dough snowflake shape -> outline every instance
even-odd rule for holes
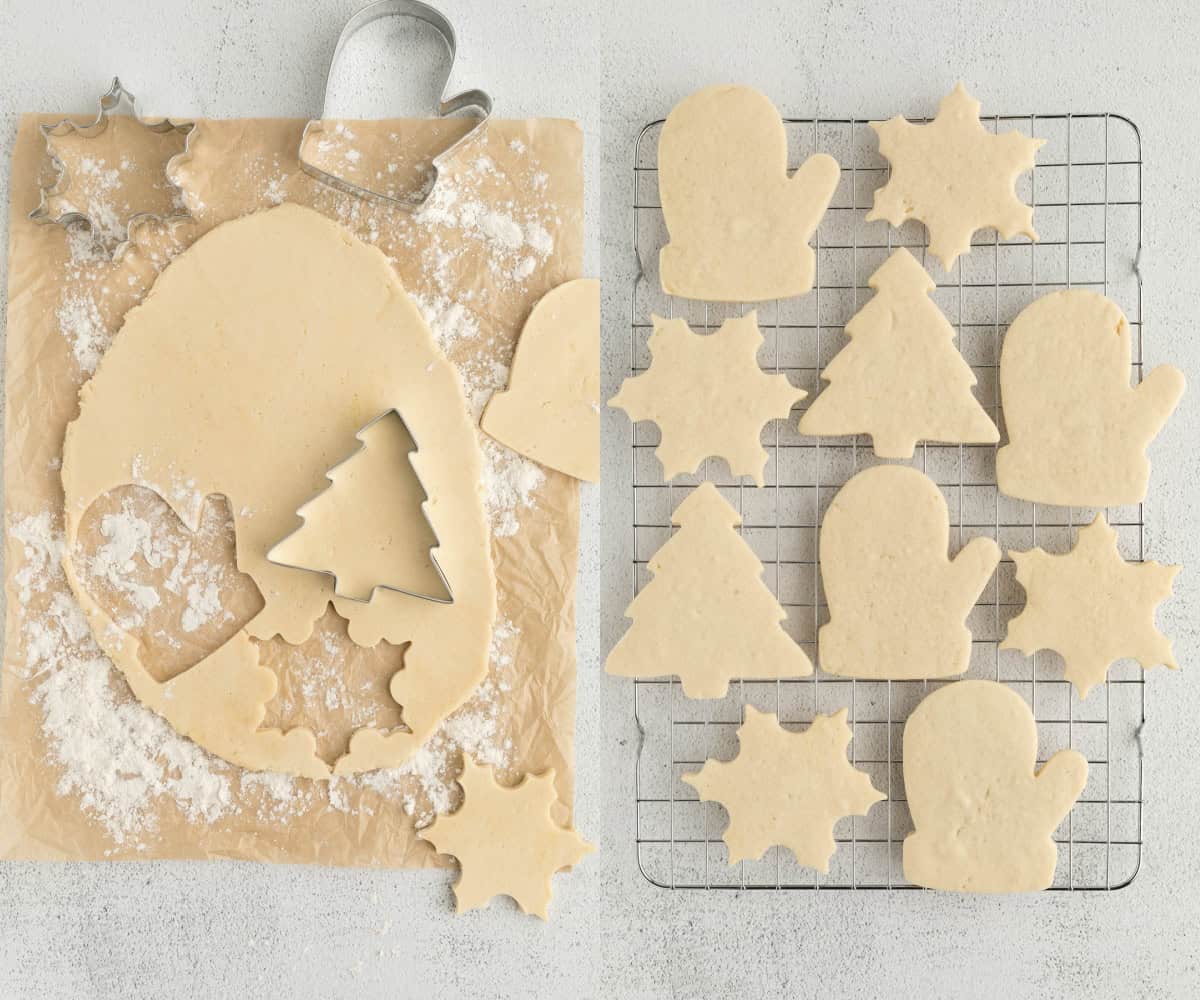
[[[1016,580],[1027,590],[1026,608],[1009,622],[1007,635],[1000,648],[1017,649],[1028,656],[1040,649],[1055,649],[1065,661],[1065,676],[1085,698],[1094,685],[1104,682],[1109,665],[1120,658],[1135,658],[1145,669],[1161,664],[1176,670],[1170,641],[1154,625],[1155,607],[1172,594],[1173,581],[1180,568],[1153,562],[1133,563],[1124,561],[1118,552],[1116,532],[1099,513],[1090,525],[1081,529],[1074,549],[1060,556],[1039,549],[1009,553],[1016,565]]]
[[[878,134],[880,150],[892,166],[889,182],[875,192],[874,206],[866,220],[885,219],[895,227],[912,218],[922,221],[929,231],[929,248],[949,271],[959,255],[969,251],[972,234],[979,229],[994,226],[1005,240],[1019,233],[1037,241],[1032,209],[1015,197],[1015,178],[1034,167],[1036,151],[1046,140],[1032,139],[1014,130],[994,135],[984,128],[979,119],[980,105],[960,83],[941,102],[936,119],[925,125],[912,124],[901,116],[871,124]]]
[[[763,472],[768,456],[759,439],[767,421],[786,418],[794,405],[808,394],[790,384],[785,374],[765,374],[758,365],[757,354],[763,339],[756,322],[755,311],[745,317],[727,319],[714,335],[695,334],[684,320],[653,317],[654,331],[647,343],[653,359],[646,373],[627,379],[609,405],[624,410],[633,421],[653,420],[661,430],[661,441],[655,453],[663,465],[665,479],[695,471],[707,456],[725,458],[734,476],[750,475],[758,486],[763,486]]]
[[[431,843],[439,853],[455,856],[462,872],[455,888],[458,913],[485,906],[495,895],[508,894],[526,912],[547,919],[553,873],[576,864],[595,849],[573,829],[562,827],[552,819],[551,809],[557,800],[553,771],[527,776],[515,788],[498,785],[490,770],[464,757],[464,769],[459,781],[465,796],[457,812],[439,817],[417,835]]]
[[[723,836],[731,863],[758,858],[773,844],[790,848],[799,863],[827,874],[829,860],[836,847],[832,830],[838,819],[851,815],[865,816],[872,805],[887,798],[873,786],[868,775],[854,768],[846,758],[846,749],[852,737],[845,708],[830,716],[818,715],[806,731],[798,734],[781,728],[775,715],[746,706],[743,725],[738,729],[739,753],[731,762],[707,761],[700,772],[681,776],[696,789],[702,801],[717,801],[729,812],[729,824]]]

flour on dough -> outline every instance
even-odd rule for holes
[[[1009,553],[1016,566],[1016,579],[1026,590],[1026,606],[1010,622],[1001,649],[1016,649],[1028,656],[1040,649],[1055,649],[1064,659],[1066,679],[1073,683],[1083,698],[1093,687],[1104,682],[1110,664],[1122,658],[1136,659],[1145,669],[1161,664],[1177,670],[1170,641],[1155,627],[1155,608],[1172,594],[1173,581],[1180,568],[1153,562],[1125,562],[1118,550],[1116,530],[1107,524],[1102,513],[1097,515],[1091,524],[1080,529],[1074,549],[1059,556],[1040,549]]]
[[[1117,305],[1099,293],[1084,289],[1068,289],[1043,296],[1022,310],[1005,335],[1000,362],[1000,390],[1008,441],[996,454],[997,486],[1007,495],[1039,503],[1095,507],[1137,504],[1145,499],[1151,466],[1144,452],[1172,414],[1185,389],[1184,375],[1167,364],[1153,369],[1138,385],[1131,387],[1132,336],[1128,322]]]
[[[654,452],[663,466],[664,479],[695,472],[706,456],[724,457],[735,476],[749,475],[761,487],[768,455],[760,441],[763,426],[772,419],[787,418],[793,406],[807,394],[791,384],[784,373],[766,374],[758,365],[757,354],[763,340],[753,311],[744,317],[727,319],[715,334],[695,334],[683,319],[651,318],[655,328],[647,344],[652,357],[648,371],[627,379],[608,405],[624,410],[633,421],[650,420],[658,424],[662,439]]]
[[[1060,750],[1037,770],[1038,732],[1034,717],[1025,701],[1011,689],[994,681],[969,680],[952,683],[932,692],[918,705],[906,723],[903,738],[903,776],[914,828],[903,843],[904,876],[915,885],[950,891],[986,893],[1030,892],[1048,888],[1053,881],[1057,858],[1053,834],[1081,793],[1087,780],[1088,761],[1074,749]]]
[[[537,302],[525,323],[514,354],[508,388],[493,395],[481,417],[481,429],[505,446],[539,463],[579,479],[597,482],[600,470],[599,375],[600,325],[600,281],[593,279],[575,279],[553,289]]]
[[[724,836],[730,864],[760,858],[771,846],[781,845],[792,851],[798,863],[826,874],[836,845],[832,831],[837,821],[846,816],[865,816],[873,805],[887,797],[873,786],[868,775],[852,766],[845,753],[853,735],[844,708],[832,715],[818,715],[804,732],[785,731],[774,714],[761,712],[746,704],[743,725],[738,729],[739,752],[731,762],[708,760],[699,772],[682,775],[682,780],[696,789],[701,800],[721,803],[730,815]]]
[[[334,771],[348,773],[402,764],[485,677],[497,598],[480,488],[482,459],[457,372],[436,346],[424,320],[382,253],[315,211],[288,204],[220,225],[167,266],[142,304],[131,310],[96,374],[81,390],[79,417],[67,428],[62,466],[68,551],[63,568],[101,647],[121,669],[137,697],[206,749],[246,768],[328,777],[310,731],[258,729],[276,687],[275,674],[259,663],[254,638],[302,642],[331,602],[357,644],[408,643],[403,666],[392,678],[389,691],[403,710],[404,730],[358,729]],[[81,517],[97,497],[129,482],[155,489],[193,531],[205,496],[224,494],[234,517],[238,568],[255,580],[265,604],[260,613],[215,652],[163,684],[141,664],[137,641],[119,628],[84,587],[73,557]],[[426,491],[442,569],[454,584],[455,604],[442,605],[379,589],[369,604],[334,597],[331,578],[268,563],[267,550],[297,525],[296,509],[326,485],[325,471],[345,456],[347,444],[372,417],[399,407],[420,450],[411,461]]]
[[[707,481],[687,496],[672,514],[672,522],[680,528],[650,559],[647,567],[654,577],[637,595],[624,613],[633,623],[608,656],[605,669],[612,675],[642,678],[678,674],[684,695],[690,698],[719,698],[726,695],[731,678],[770,679],[811,675],[812,664],[799,645],[781,628],[787,614],[761,579],[763,566],[745,541],[733,529],[742,522],[739,513],[723,499],[714,484]]]
[[[936,119],[926,124],[913,124],[899,115],[885,122],[871,123],[878,135],[880,150],[892,167],[888,182],[875,192],[874,205],[866,220],[886,219],[893,227],[915,218],[927,225],[930,250],[950,270],[960,254],[969,252],[973,232],[984,227],[994,227],[1005,240],[1020,233],[1036,241],[1032,208],[1020,201],[1015,194],[1016,177],[1034,167],[1036,153],[1045,140],[1032,139],[1014,130],[993,135],[980,123],[980,103],[969,94],[961,82],[942,100]]]
[[[912,467],[887,465],[866,469],[849,480],[832,499],[820,529],[820,567],[831,620],[818,631],[818,661],[824,672],[845,676],[893,680],[944,677],[963,673],[969,666],[972,636],[964,621],[1000,560],[1000,549],[989,538],[972,538],[953,559],[948,558],[949,530],[947,504],[934,482]]]
[[[547,920],[554,873],[575,865],[595,849],[572,828],[563,828],[552,819],[551,810],[557,800],[553,769],[541,775],[528,775],[515,788],[498,785],[491,771],[466,757],[459,782],[463,790],[463,803],[456,812],[439,816],[417,835],[431,843],[439,853],[456,857],[462,873],[454,886],[458,913],[485,906],[495,896],[505,894],[513,898],[524,912]]]
[[[832,198],[841,176],[837,162],[826,154],[813,155],[789,178],[787,136],[779,114],[767,96],[747,86],[718,85],[699,90],[676,105],[663,126],[658,145],[659,192],[670,240],[660,253],[661,282],[665,292],[695,299],[729,302],[752,302],[805,294],[814,286],[815,254],[808,244]]]
[[[998,430],[970,390],[977,380],[954,343],[956,332],[929,296],[935,287],[933,280],[907,249],[898,248],[868,280],[876,295],[846,323],[845,332],[851,341],[829,362],[820,377],[828,384],[803,413],[799,426],[801,433],[817,436],[871,435],[875,455],[888,458],[911,458],[917,441],[993,444],[999,440]]]

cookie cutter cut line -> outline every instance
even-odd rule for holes
[[[381,201],[412,212],[419,211],[432,196],[443,167],[463,146],[478,139],[492,113],[492,98],[482,89],[470,89],[451,96],[446,96],[456,54],[456,35],[448,18],[435,8],[418,0],[377,0],[352,15],[343,28],[332,55],[326,77],[325,95],[321,118],[311,120],[306,124],[300,140],[298,159],[302,169],[317,180],[347,194]],[[433,178],[416,196],[399,197],[358,184],[323,168],[305,158],[306,145],[311,137],[323,132],[330,87],[339,58],[347,42],[364,26],[386,17],[401,17],[419,20],[433,27],[445,43],[449,57],[438,105],[439,118],[445,118],[470,108],[478,109],[480,116],[472,129],[432,159]]]
[[[48,187],[41,187],[39,205],[29,213],[29,219],[40,225],[53,224],[67,228],[75,224],[86,224],[95,244],[101,247],[111,259],[117,259],[130,243],[132,230],[148,222],[170,225],[194,219],[185,206],[171,213],[135,212],[123,221],[118,240],[110,249],[98,236],[95,221],[85,212],[73,209],[56,215],[50,209],[50,199],[65,195],[71,185],[71,178],[66,165],[54,150],[53,139],[73,135],[83,138],[95,138],[106,131],[114,114],[128,116],[151,131],[160,134],[175,132],[184,136],[184,148],[165,162],[164,177],[170,189],[178,195],[182,207],[184,191],[172,178],[174,167],[190,157],[191,141],[196,129],[196,123],[192,121],[177,122],[169,118],[147,119],[138,114],[136,96],[123,86],[115,75],[109,90],[100,97],[97,116],[94,121],[81,125],[68,117],[52,124],[42,124],[38,126],[45,140],[47,153],[56,171],[55,181]]]
[[[413,446],[408,455],[420,452],[420,447],[399,410],[391,406],[362,426],[355,434],[359,447],[327,469],[326,474],[329,484],[303,502],[295,513],[303,522],[274,544],[267,554],[267,561],[273,565],[331,577],[334,582],[334,592],[337,597],[360,604],[370,604],[378,590],[383,589],[439,604],[452,605],[454,601],[452,588],[437,559],[436,550],[440,543],[429,550],[430,562],[441,583],[446,596],[443,597],[382,583],[374,585],[365,599],[340,592],[336,571],[289,563],[272,557],[275,551],[305,527],[304,518],[300,511],[333,487],[332,473],[365,451],[367,446],[364,436],[374,425],[393,415],[399,420]],[[420,506],[423,518],[437,540],[438,535],[423,502]],[[428,500],[428,495],[416,466],[411,467],[418,484]]]

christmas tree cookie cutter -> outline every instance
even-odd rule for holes
[[[296,511],[302,523],[274,544],[267,554],[267,561],[277,566],[330,576],[334,582],[334,593],[338,598],[369,605],[377,590],[383,589],[439,604],[451,605],[455,602],[451,585],[437,559],[437,534],[424,503],[419,506],[426,525],[434,536],[435,544],[428,552],[430,565],[440,584],[441,592],[432,594],[426,590],[379,582],[371,586],[365,598],[350,593],[343,587],[337,570],[299,563],[282,557],[281,551],[306,528],[304,509],[334,488],[334,474],[362,455],[370,447],[366,439],[372,428],[389,418],[396,417],[412,445],[409,455],[419,452],[420,447],[399,410],[392,406],[363,425],[355,434],[360,446],[329,468],[325,474],[329,484],[307,499]],[[418,469],[412,464],[411,471],[422,494],[428,497]]]
[[[114,77],[109,90],[100,97],[97,116],[94,121],[80,125],[70,118],[38,126],[45,139],[48,155],[55,170],[55,178],[49,187],[41,187],[39,204],[28,216],[36,224],[53,224],[66,228],[79,224],[86,226],[97,244],[114,260],[118,257],[130,243],[132,230],[148,221],[169,225],[191,220],[192,216],[185,206],[182,188],[172,180],[174,168],[190,156],[190,145],[196,126],[190,121],[177,122],[169,118],[147,119],[139,115],[135,95],[123,86],[118,77]],[[71,177],[66,165],[55,149],[54,139],[67,136],[91,139],[105,133],[114,115],[127,116],[152,132],[163,134],[174,132],[184,136],[184,149],[167,160],[164,169],[166,182],[177,198],[178,210],[166,213],[136,212],[119,221],[115,242],[108,243],[101,239],[102,227],[86,212],[73,205],[67,198],[71,185]]]
[[[492,98],[482,89],[470,89],[448,97],[447,92],[456,53],[456,35],[448,18],[435,8],[418,0],[377,0],[354,13],[346,23],[338,39],[327,70],[325,96],[321,118],[310,120],[302,133],[298,153],[299,164],[305,172],[323,183],[347,194],[381,201],[409,211],[418,211],[431,197],[443,167],[461,148],[477,139],[484,129],[493,109]],[[432,180],[420,191],[408,196],[397,196],[354,182],[317,164],[304,154],[310,142],[323,132],[331,86],[339,58],[350,39],[365,26],[385,17],[409,18],[428,24],[438,32],[446,46],[447,55],[436,116],[445,118],[473,108],[480,114],[474,126],[431,160]]]

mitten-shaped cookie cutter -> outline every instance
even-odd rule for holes
[[[321,182],[351,195],[379,200],[410,211],[419,210],[431,197],[443,167],[465,145],[475,140],[482,132],[492,112],[492,98],[481,89],[472,89],[450,96],[446,93],[456,53],[456,36],[450,21],[438,10],[418,0],[377,0],[352,15],[343,28],[332,55],[326,79],[325,99],[321,119],[310,120],[303,131],[298,152],[299,163],[303,170]],[[309,142],[324,131],[324,120],[328,106],[330,87],[342,51],[351,38],[366,25],[385,17],[400,17],[416,19],[434,27],[445,43],[448,55],[438,108],[438,116],[444,118],[469,109],[476,109],[480,115],[475,125],[464,135],[436,156],[432,162],[433,180],[426,187],[410,196],[397,196],[359,184],[323,168],[304,155]]]
[[[65,228],[77,224],[86,225],[96,243],[115,259],[129,245],[132,229],[147,222],[170,224],[189,220],[193,218],[184,205],[182,189],[171,179],[175,166],[190,155],[190,143],[195,130],[195,122],[177,122],[169,118],[155,120],[142,118],[138,113],[135,96],[122,85],[118,77],[114,77],[109,90],[100,97],[98,113],[94,121],[81,125],[68,118],[52,124],[43,124],[38,127],[45,138],[47,151],[57,173],[51,186],[41,188],[39,205],[28,216],[35,223],[60,225]],[[177,132],[184,137],[184,149],[165,162],[165,179],[172,191],[178,194],[178,210],[166,213],[135,212],[120,221],[116,242],[110,245],[99,238],[100,229],[92,217],[65,199],[72,184],[68,168],[54,148],[53,139],[70,135],[88,139],[99,136],[107,130],[113,115],[126,115],[154,133]],[[61,212],[56,206],[59,201],[64,201]]]

